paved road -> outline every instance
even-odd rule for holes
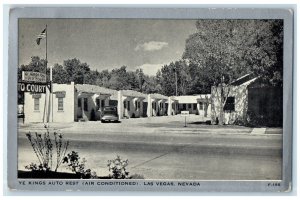
[[[251,134],[252,128],[229,126],[222,127],[197,123],[196,116],[190,116],[188,123],[188,127],[183,127],[183,120],[178,116],[173,117],[164,117],[145,119],[132,119],[124,120],[120,123],[112,123],[88,122],[64,124],[52,124],[49,126],[64,134],[64,138],[69,140],[71,144],[69,150],[74,150],[79,152],[81,157],[85,157],[88,161],[86,166],[96,171],[98,175],[106,175],[109,173],[106,165],[108,160],[113,158],[118,155],[129,160],[129,170],[131,174],[141,174],[148,179],[191,179],[214,180],[251,180],[280,179],[281,173],[281,160],[282,138],[281,129],[273,129],[271,134]],[[39,132],[43,131],[42,124],[33,124],[29,125],[21,126],[19,133],[19,169],[24,169],[24,165],[33,161],[34,155],[25,136],[26,132],[35,130]],[[65,170],[65,167],[61,167],[60,170]]]

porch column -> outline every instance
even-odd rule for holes
[[[171,115],[172,111],[171,113],[172,105],[171,97],[168,97],[168,111],[167,112],[168,116],[172,116]]]
[[[200,101],[197,101],[197,109],[199,116],[200,114]]]
[[[147,117],[151,117],[152,115],[152,107],[151,96],[149,93],[147,96],[148,105],[147,106]]]
[[[135,109],[136,117],[140,117],[142,116],[142,112],[143,108],[142,109],[143,104],[142,106],[143,102],[143,98],[139,97],[135,98],[134,99],[134,106],[136,105],[137,107]]]
[[[120,91],[118,91],[118,105],[117,110],[118,108],[118,114],[119,120],[123,118],[123,107],[122,92]]]
[[[82,96],[81,100],[81,104],[82,114],[82,119],[86,120],[87,118],[86,113],[85,115],[84,104],[84,99]]]
[[[139,102],[140,107],[139,108],[139,116],[142,117],[143,117],[143,99],[140,99]]]

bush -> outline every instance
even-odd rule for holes
[[[259,115],[253,112],[249,111],[247,113],[246,121],[244,125],[251,127],[256,127],[267,126],[268,124],[268,122],[265,116],[263,115]]]
[[[126,160],[122,160],[117,154],[117,158],[116,158],[112,160],[108,160],[108,165],[107,165],[109,169],[112,173],[111,175],[110,173],[110,177],[114,179],[125,179],[129,178],[129,172],[127,172],[126,168],[128,165],[128,159]]]
[[[80,176],[80,178],[87,179],[94,178],[98,178],[96,172],[92,172],[91,169],[85,169],[85,163],[87,162],[85,158],[81,159],[83,160],[81,162],[80,159],[78,152],[72,151],[71,153],[67,154],[68,155],[64,158],[63,163],[69,163],[68,166],[68,168],[72,170],[72,172],[74,172]]]
[[[53,133],[54,137],[54,144],[56,145],[53,145],[49,130],[47,126],[45,124],[44,128],[46,129],[46,133],[40,134],[36,132],[33,134],[30,132],[26,134],[27,137],[32,147],[34,152],[38,159],[39,163],[38,165],[33,163],[32,163],[27,166],[25,166],[25,168],[33,171],[38,170],[48,171],[52,170],[52,167],[54,163],[53,160],[54,155],[53,154],[54,149],[56,153],[55,157],[56,157],[55,169],[53,170],[57,171],[58,168],[61,164],[65,155],[69,145],[69,141],[63,141],[63,135],[56,132]]]
[[[30,165],[25,166],[25,170],[26,169],[33,171],[42,171],[46,172],[50,171],[50,169],[47,164],[41,165],[43,164],[36,165],[38,164],[32,163],[28,164]]]

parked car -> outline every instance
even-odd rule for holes
[[[101,116],[101,122],[106,122],[110,121],[119,122],[118,111],[117,112],[117,107],[111,106],[106,106],[105,108],[104,106]]]

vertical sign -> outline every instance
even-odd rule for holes
[[[181,116],[184,116],[185,118],[185,126],[183,127],[187,127],[186,124],[186,117],[189,116],[189,111],[181,111]]]

